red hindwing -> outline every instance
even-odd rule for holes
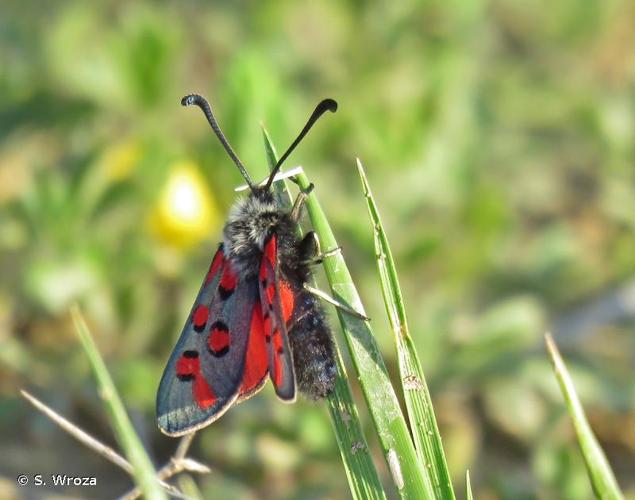
[[[253,310],[251,327],[247,350],[244,373],[240,390],[239,401],[245,400],[253,395],[264,385],[268,371],[268,354],[265,340],[264,327],[260,302],[259,300]]]

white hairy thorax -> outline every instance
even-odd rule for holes
[[[230,210],[227,222],[224,228],[224,249],[236,272],[246,275],[252,275],[257,274],[260,263],[260,254],[263,250],[266,238],[271,234],[271,230],[278,224],[281,216],[286,215],[286,211],[282,211],[275,201],[272,196],[258,196],[250,195],[237,201]]]

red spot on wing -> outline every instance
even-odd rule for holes
[[[265,339],[264,321],[262,315],[261,303],[256,302],[253,310],[245,361],[245,367],[239,395],[248,394],[258,387],[268,372],[268,357]]]
[[[200,408],[205,409],[210,407],[214,405],[217,399],[217,398],[210,386],[202,376],[197,376],[194,381],[193,388],[192,387],[194,399]]]
[[[219,286],[228,291],[233,291],[236,287],[237,280],[237,276],[229,264],[224,267],[222,276],[220,281]]]
[[[209,269],[205,281],[205,285],[212,281],[221,268],[225,263],[224,253],[221,245],[221,247],[217,251],[213,259]]]
[[[263,252],[263,257],[270,263],[271,267],[275,269],[276,258],[277,252],[277,239],[275,234],[270,237],[270,238],[265,245]]]
[[[281,364],[280,360],[278,356],[275,356],[274,359],[273,380],[275,386],[280,386],[282,382],[282,373]]]
[[[268,283],[265,289],[265,294],[267,302],[268,305],[273,304],[274,304],[275,292],[275,284],[273,283]]]
[[[284,319],[285,324],[290,320],[293,312],[295,298],[289,284],[285,281],[280,280],[278,286],[281,301],[283,321]]]
[[[200,361],[197,352],[186,351],[177,361],[175,367],[177,376],[183,378],[184,380],[193,379],[192,390],[192,394],[194,400],[200,408],[205,409],[215,404],[217,398],[213,391],[203,376],[200,371]]]
[[[283,377],[282,368],[280,357],[283,352],[283,345],[281,335],[278,329],[273,334],[272,342],[273,340],[273,370],[272,377],[274,385],[277,386],[281,385]]]
[[[182,356],[176,361],[176,370],[177,376],[182,377],[195,377],[198,372],[199,374],[200,366],[200,362],[198,358],[199,357],[193,358]]]
[[[263,321],[263,328],[265,335],[265,339],[268,340],[270,339],[272,330],[271,329],[271,315],[269,314]]]
[[[225,352],[229,349],[230,341],[230,336],[229,332],[227,328],[223,328],[216,326],[212,328],[212,329],[208,338],[208,346],[211,351],[215,354],[220,354]]]
[[[209,309],[204,305],[198,305],[195,310],[193,314],[193,325],[195,329],[201,331],[205,326],[208,320],[209,316]]]

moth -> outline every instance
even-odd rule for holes
[[[203,111],[211,127],[249,186],[250,195],[235,202],[223,230],[223,240],[215,253],[179,339],[166,365],[157,394],[157,418],[160,431],[171,436],[179,436],[204,427],[219,418],[233,405],[253,396],[271,379],[277,395],[283,401],[294,402],[297,388],[312,399],[324,398],[333,389],[336,375],[333,340],[322,305],[307,286],[312,276],[310,266],[318,258],[319,247],[315,233],[309,232],[302,238],[298,237],[297,226],[308,192],[300,192],[291,209],[283,207],[273,193],[272,184],[282,164],[322,114],[336,111],[337,103],[331,99],[321,100],[298,136],[280,158],[264,184],[255,185],[219,127],[208,102],[201,95],[191,94],[181,99],[182,106],[196,105]]]

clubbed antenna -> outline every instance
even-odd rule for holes
[[[337,102],[332,99],[324,99],[318,104],[304,127],[298,136],[278,161],[272,171],[265,187],[267,191],[270,187],[274,178],[282,164],[309,131],[315,122],[327,111],[335,112],[337,109]]]
[[[181,103],[184,106],[196,105],[203,111],[211,127],[230,157],[237,167],[252,191],[254,191],[254,186],[244,166],[231,147],[220,128],[214,116],[209,102],[203,97],[197,94],[191,94],[182,98]]]

